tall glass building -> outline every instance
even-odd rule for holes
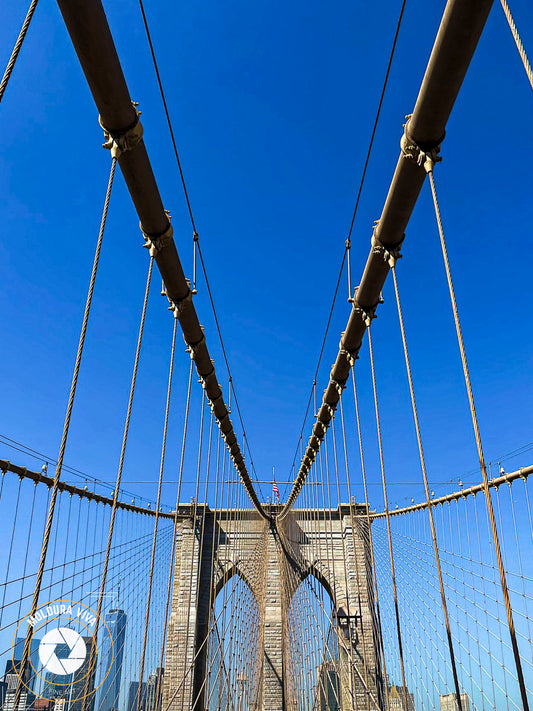
[[[118,711],[119,705],[119,698],[125,640],[126,624],[127,617],[123,609],[112,609],[106,614],[105,621],[110,633],[113,642],[113,646],[104,637],[106,644],[102,651],[101,657],[102,663],[102,672],[107,675],[100,688],[100,694],[97,711]]]

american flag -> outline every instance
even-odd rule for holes
[[[277,499],[279,500],[280,496],[279,495],[279,490],[275,481],[273,481],[273,492]]]

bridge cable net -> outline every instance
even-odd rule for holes
[[[448,689],[448,694],[459,709],[470,708],[470,702],[477,708],[482,708],[487,701],[486,692],[477,684],[475,690],[471,683],[470,696],[463,691],[469,678],[464,658],[465,648],[456,630],[457,608],[453,610],[453,621],[450,620],[448,595],[451,597],[452,605],[456,605],[457,590],[449,578],[445,581],[442,568],[438,539],[442,533],[435,525],[428,484],[404,329],[395,270],[396,261],[399,255],[398,250],[385,250],[383,256],[392,268],[414,418],[426,497],[425,510],[428,516],[434,569],[432,573],[437,579],[434,589],[438,591],[438,599],[432,600],[432,613],[439,622],[433,629],[443,644],[439,649],[440,659],[447,667],[446,674],[434,672],[440,668],[430,656],[430,662],[433,666],[432,684],[427,683],[422,693],[416,682],[421,672],[420,667],[411,672],[409,682],[411,689],[416,689],[423,708],[438,708],[440,695],[446,696],[443,690]],[[525,634],[518,640],[513,617],[513,608],[508,586],[508,576],[500,547],[498,529],[490,491],[495,486],[488,481],[483,455],[462,339],[444,244],[443,249],[448,277],[472,418],[484,481],[477,489],[485,493],[486,511],[493,548],[478,551],[481,566],[485,555],[495,555],[500,584],[494,601],[502,605],[507,617],[507,625],[502,622],[496,634],[487,621],[484,633],[489,636],[495,635],[502,651],[502,656],[496,666],[505,679],[504,684],[499,686],[500,692],[493,683],[490,705],[499,707],[504,702],[507,708],[514,707],[528,709],[532,690],[526,686],[525,678],[530,674],[531,638]],[[416,645],[424,644],[424,636],[433,625],[422,626],[416,638],[407,620],[414,618],[422,621],[423,615],[420,609],[404,611],[402,619],[396,569],[393,551],[394,547],[386,485],[373,358],[370,333],[370,326],[375,313],[359,308],[364,320],[364,326],[368,329],[377,429],[385,506],[384,519],[387,523],[386,541],[389,552],[386,577],[390,586],[386,599],[389,604],[385,629],[387,636],[386,644],[394,662],[395,678],[402,682],[391,687],[385,682],[384,691],[394,693],[396,698],[401,700],[402,708],[414,708],[414,696],[408,689],[403,650],[413,644],[409,665],[416,664]],[[303,497],[308,485],[315,483],[308,479],[317,467],[317,459],[321,458],[320,444],[325,449],[328,435],[328,426],[333,429],[336,404],[342,408],[342,392],[346,378],[337,376],[337,372],[342,369],[338,359],[333,368],[329,386],[325,394],[321,411],[315,410],[318,418],[306,452],[302,454],[302,464],[292,492],[280,518],[287,517],[298,496]],[[432,171],[436,159],[436,152],[426,154],[416,147],[419,152],[418,164],[429,172],[441,238],[443,242],[442,226],[438,209]],[[518,555],[523,596],[526,608],[525,617],[529,624],[531,605],[527,611],[529,595],[525,592],[527,577],[523,573],[518,538],[516,544]],[[525,483],[528,470],[524,468],[518,475],[505,479],[510,485],[522,476]],[[372,575],[377,582],[378,575],[374,555],[372,552]],[[346,333],[342,337],[340,355],[349,360],[343,349]],[[375,616],[380,617],[377,586]],[[486,651],[481,642],[483,636],[478,629],[477,643]],[[485,583],[483,579],[480,592],[478,584],[477,592],[485,596]],[[371,270],[372,251],[364,275]],[[377,239],[372,241],[378,248],[376,252],[384,250]],[[386,653],[382,657],[382,669],[386,670]],[[352,375],[354,362],[354,353],[350,351]],[[368,498],[365,483],[365,503],[368,508]],[[406,584],[405,595],[411,597]],[[416,569],[416,560],[412,560],[411,565]],[[445,633],[439,628],[443,621]],[[357,289],[354,300],[357,306]],[[513,521],[517,517],[513,509]],[[303,448],[302,438],[298,445]],[[499,695],[503,688],[504,698]],[[531,536],[525,536],[528,543]],[[359,438],[362,452],[360,429]],[[501,531],[502,520],[498,523]],[[480,646],[476,651],[480,656]],[[383,548],[383,539],[379,543]],[[385,577],[381,571],[379,577]],[[506,647],[505,660],[503,651]]]
[[[160,512],[173,375],[177,322],[182,314],[170,297],[174,317],[157,497],[154,509],[124,504],[121,484],[138,367],[153,261],[157,254],[151,253],[118,471],[111,498],[68,485],[60,479],[68,430],[66,426],[54,480],[3,460],[0,499],[2,522],[8,532],[0,627],[14,637],[14,644],[3,646],[2,664],[15,649],[10,701],[15,709],[21,701],[36,709],[38,700],[78,703],[80,711],[102,709],[244,708],[259,704],[269,687],[262,682],[288,662],[284,688],[290,708],[391,708],[397,700],[405,708],[438,708],[441,694],[456,696],[457,708],[521,708],[527,708],[531,670],[531,512],[526,470],[504,478],[510,500],[488,478],[478,489],[486,499],[463,491],[439,507],[432,499],[401,514],[388,507],[386,471],[377,403],[378,374],[371,359],[379,459],[385,503],[384,516],[370,511],[353,360],[348,358],[347,378],[353,378],[353,408],[335,380],[341,426],[331,417],[299,492],[302,509],[290,507],[278,518],[247,508],[242,473],[226,437],[218,431],[214,403],[209,406],[205,374],[201,378],[203,389],[192,388],[196,345],[189,345],[190,364],[178,468],[178,486],[174,512]],[[19,637],[16,628],[25,608],[37,615],[37,606],[26,601],[74,600],[102,617],[78,616],[97,631],[84,636],[87,666],[58,693],[57,670],[37,675],[36,638],[33,631]],[[352,493],[349,458],[359,445],[365,502],[357,503]],[[372,249],[392,269],[397,294],[395,250],[384,249],[378,238]],[[196,472],[190,504],[183,504],[185,471]],[[279,569],[281,596],[274,592],[272,569],[281,556],[288,563]],[[281,635],[288,645],[289,659],[279,660],[273,640]],[[519,621],[509,644],[513,623],[504,623],[510,607]],[[280,622],[271,622],[275,600],[284,607]],[[358,311],[366,330],[374,313]],[[419,152],[416,163],[422,170],[428,156]],[[407,371],[409,367],[403,324],[400,318]],[[76,537],[63,535],[77,521]],[[496,532],[502,546],[490,546]],[[311,394],[317,411],[316,382]],[[516,524],[527,519],[529,531]],[[25,503],[32,500],[29,521]],[[425,468],[419,437],[421,467]]]
[[[8,703],[29,709],[44,704],[68,703],[81,711],[107,710],[124,707],[131,711],[166,708],[180,698],[180,705],[203,703],[209,696],[211,708],[218,708],[220,688],[230,704],[239,695],[257,698],[260,680],[259,624],[250,624],[258,615],[257,596],[263,577],[251,588],[261,557],[263,518],[256,512],[259,534],[254,543],[256,550],[247,568],[239,560],[245,540],[242,524],[248,514],[246,493],[227,443],[218,428],[204,388],[193,387],[194,363],[191,350],[180,454],[173,464],[179,473],[174,511],[163,511],[162,493],[168,461],[167,440],[172,413],[175,352],[178,318],[173,318],[157,495],[154,508],[123,501],[122,479],[125,468],[132,468],[127,456],[131,427],[137,432],[141,404],[135,398],[137,380],[149,364],[141,358],[145,323],[149,320],[153,259],[150,255],[116,478],[111,497],[98,492],[99,480],[90,482],[94,490],[70,484],[60,478],[80,369],[116,160],[113,156],[101,228],[61,447],[54,478],[47,476],[48,462],[37,473],[2,459],[0,506],[10,545],[5,551],[5,578],[2,583],[0,617],[1,637],[0,664],[5,664],[9,678]],[[90,621],[81,637],[86,661],[66,679],[40,651],[51,624],[62,631],[71,624],[69,615]],[[198,644],[198,616],[191,601],[200,601],[207,607],[202,643]],[[167,637],[180,640],[184,650],[167,657]],[[198,686],[198,664],[213,671]],[[193,482],[184,480],[191,468],[197,474]],[[192,492],[191,504],[183,505],[182,497]],[[182,582],[185,588],[176,596],[176,579]],[[255,647],[255,668],[247,654]],[[183,610],[183,594],[187,595],[191,604]],[[33,500],[29,517],[25,503]],[[205,589],[212,591],[206,600]]]

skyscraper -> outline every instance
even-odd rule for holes
[[[388,685],[389,711],[415,711],[414,696],[406,686],[404,695],[404,686],[394,685]],[[405,709],[405,698],[407,701],[407,709]]]
[[[112,609],[107,613],[105,621],[110,633],[113,645],[107,639],[101,655],[102,663],[102,673],[107,675],[101,686],[98,707],[98,711],[117,711],[118,707],[123,659],[126,627],[126,615],[123,609]]]
[[[128,697],[126,711],[137,711],[137,699],[139,691],[139,681],[132,681],[129,686]],[[140,702],[139,711],[146,711],[146,682],[142,682],[140,692]]]
[[[451,693],[444,695],[440,695],[440,711],[458,711],[459,707],[457,701],[455,693]],[[470,699],[466,693],[461,693],[460,697],[463,711],[470,711]]]
[[[159,702],[161,698],[162,692],[163,679],[164,669],[158,668],[149,675],[146,687],[146,711],[158,711],[159,707]]]
[[[27,668],[25,681],[32,691],[36,691],[36,682],[39,680],[35,673],[40,671],[41,666],[39,658],[39,648],[40,640],[32,637],[30,644],[30,659]],[[12,651],[12,659],[15,660],[15,666],[20,674],[20,660],[22,659],[25,640],[24,638],[17,638]],[[15,674],[15,672],[12,668],[10,673]],[[8,664],[11,664],[11,660],[8,660]],[[6,663],[6,675],[8,672]]]
[[[24,643],[24,639],[18,637],[13,649],[13,659],[7,659],[3,680],[1,693],[3,697],[2,702],[2,707],[3,711],[15,711],[15,701],[16,691],[19,684],[19,675],[21,672],[21,660]],[[24,711],[30,707],[34,702],[35,696],[32,692],[35,688],[36,676],[34,669],[39,670],[38,650],[40,641],[32,638],[30,650],[30,659],[27,664],[24,679],[25,685],[22,689],[19,702],[16,711]]]
[[[50,708],[59,711],[63,708],[67,708],[71,711],[82,711],[84,695],[88,694],[86,711],[94,711],[94,687],[96,663],[89,675],[89,667],[92,650],[95,640],[91,637],[83,637],[86,649],[86,655],[82,666],[71,675],[58,675],[48,672],[45,677],[45,684],[41,695],[52,702]],[[56,649],[56,654],[61,658],[67,658],[70,650],[67,646],[65,650],[59,646]]]
[[[333,662],[329,661],[325,661],[318,667],[317,692],[317,702],[315,707],[320,711],[338,711],[340,708],[340,702],[341,694],[339,677],[337,671]]]

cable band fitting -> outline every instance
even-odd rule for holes
[[[162,233],[156,234],[152,234],[145,232],[141,223],[139,225],[141,231],[145,242],[143,246],[149,250],[150,256],[156,257],[159,252],[172,243],[173,239],[173,228],[170,221],[170,215],[167,214],[169,221],[168,226]]]
[[[103,130],[105,142],[102,144],[104,148],[110,150],[112,157],[118,159],[122,153],[126,152],[133,149],[142,141],[143,135],[143,127],[140,121],[141,112],[137,108],[138,102],[131,102],[136,114],[135,122],[129,127],[124,130],[111,133],[103,124],[101,116],[98,117],[99,124]]]
[[[441,161],[442,159],[439,155],[442,141],[444,140],[444,135],[436,141],[423,145],[418,144],[409,134],[408,129],[410,116],[407,116],[407,122],[404,126],[404,133],[400,141],[400,146],[402,154],[406,159],[413,160],[428,173],[432,171],[436,163]]]

